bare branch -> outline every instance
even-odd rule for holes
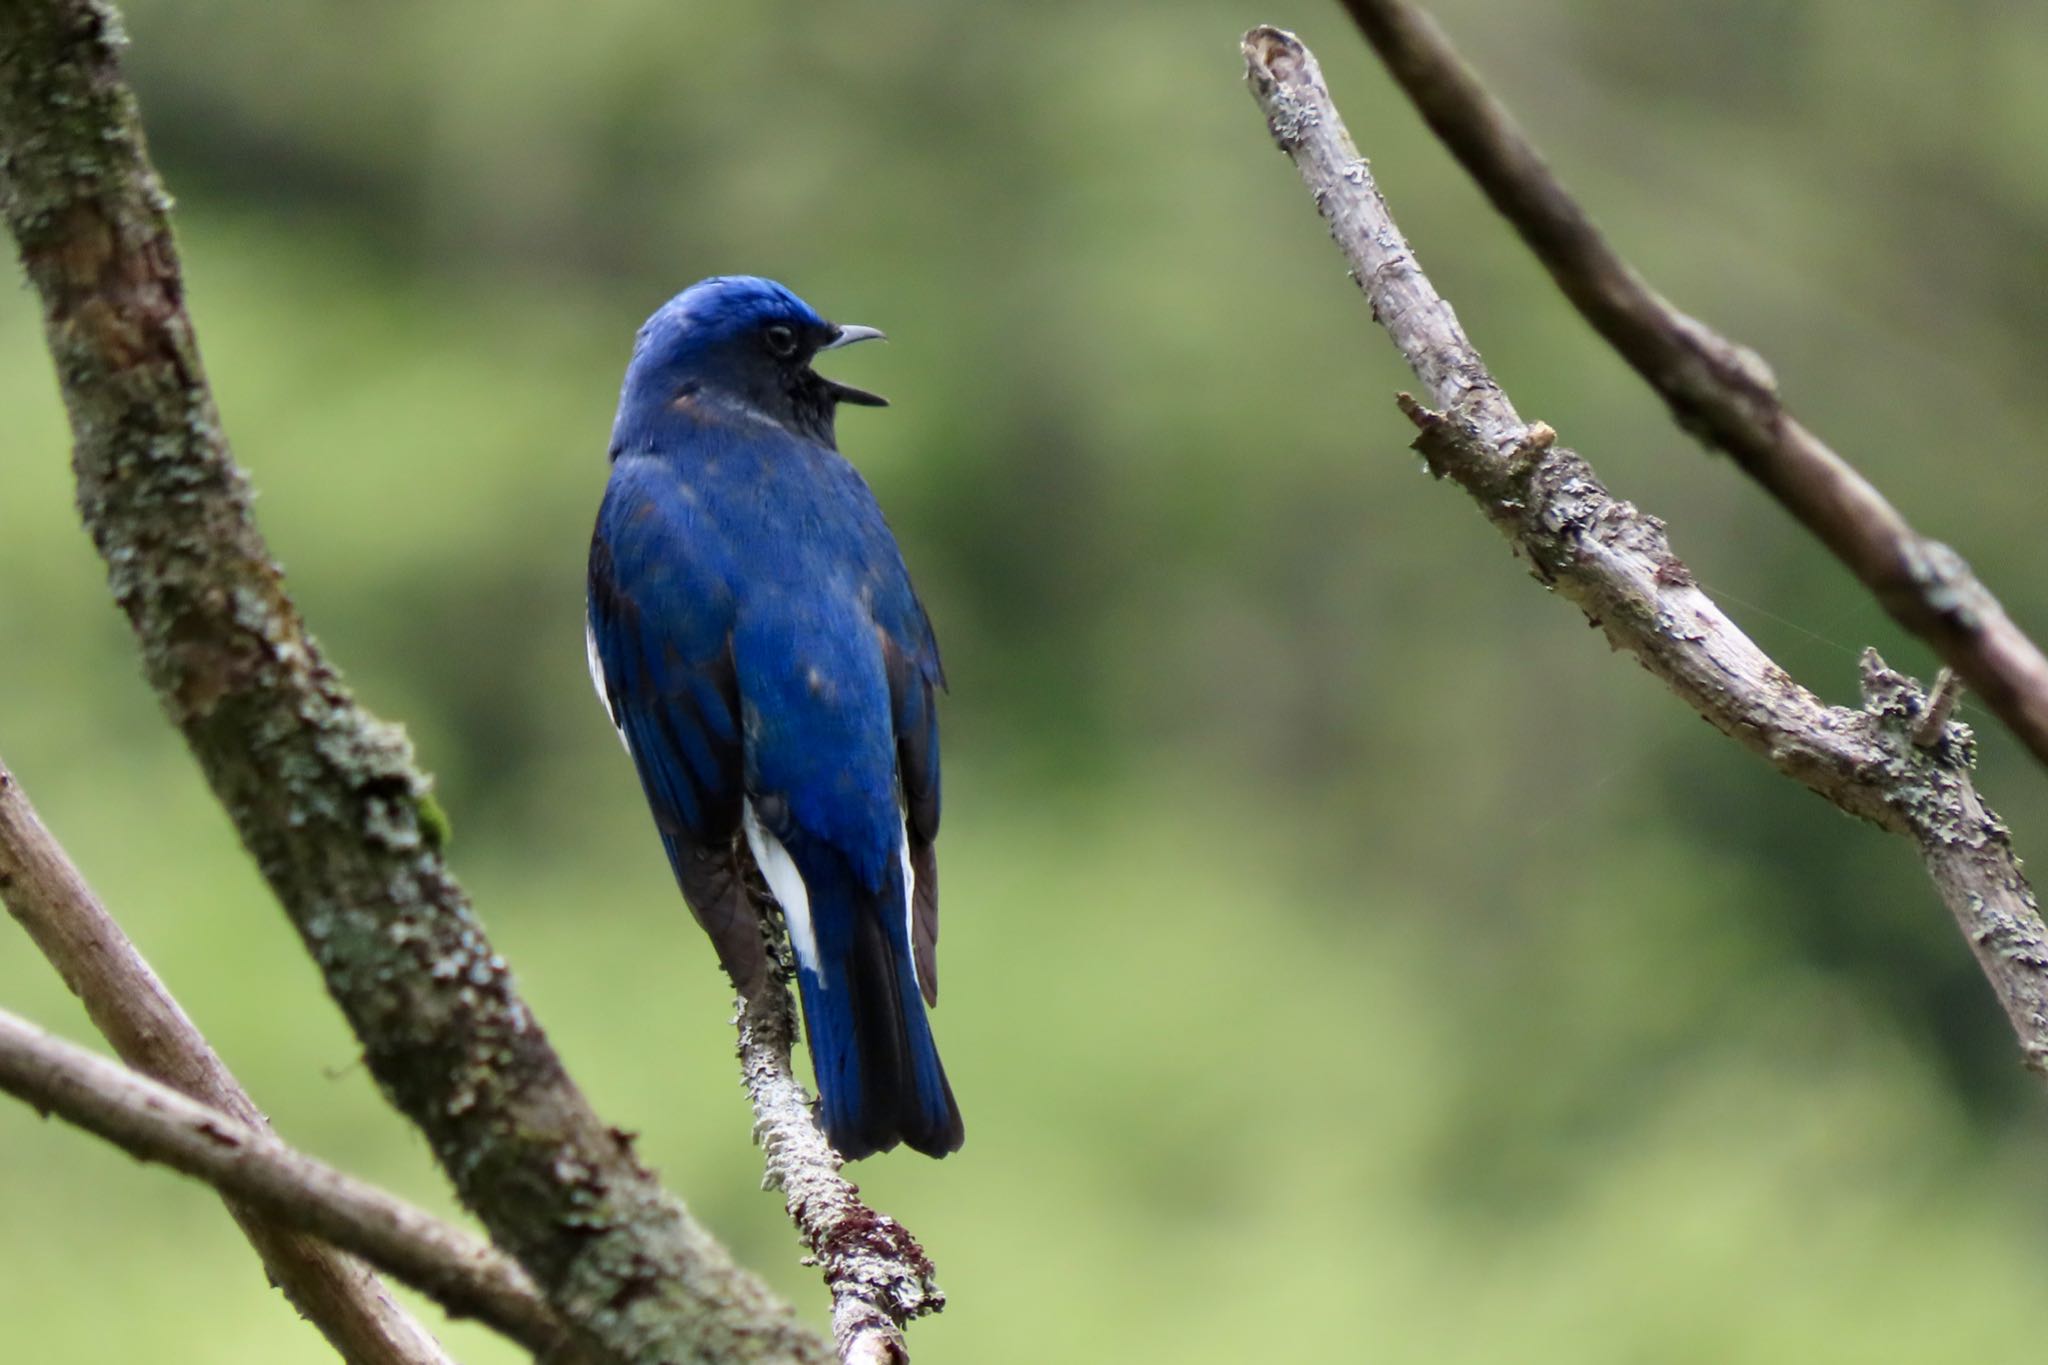
[[[117,66],[118,20],[103,0],[12,0],[0,5],[0,209],[43,306],[46,338],[72,424],[79,508],[135,633],[148,678],[321,970],[384,1094],[420,1128],[463,1199],[593,1353],[619,1362],[830,1360],[829,1346],[707,1233],[634,1159],[628,1140],[594,1114],[518,993],[440,853],[445,824],[401,731],[360,709],[307,631],[251,515],[249,482],[230,455],[200,361],[160,184],[145,155],[134,99]]]
[[[490,1246],[393,1197],[293,1149],[269,1133],[46,1032],[7,1012],[0,1012],[0,1089],[106,1139],[140,1159],[170,1166],[275,1219],[347,1247],[443,1303],[453,1313],[485,1321],[548,1360],[567,1360],[567,1337],[519,1267]]]
[[[1712,724],[1844,811],[1912,839],[2012,1024],[2029,1067],[2048,1074],[2048,936],[2003,824],[1981,803],[1970,782],[1971,742],[1966,727],[1951,723],[1941,744],[1924,750],[1912,742],[1927,703],[1912,683],[1865,654],[1863,710],[1829,707],[1797,683],[1723,614],[1670,549],[1662,522],[1609,495],[1583,458],[1558,445],[1550,427],[1523,422],[1416,261],[1333,105],[1312,55],[1289,33],[1260,27],[1243,41],[1249,82],[1277,143],[1293,160],[1378,319],[1439,411],[1403,394],[1400,405],[1422,433],[1415,444],[1433,472],[1462,486],[1547,585],[1574,602],[1617,648],[1625,649]]]
[[[1915,726],[1913,734],[1914,743],[1923,748],[1931,748],[1943,742],[1953,710],[1960,700],[1964,688],[1959,676],[1950,668],[1944,667],[1939,672],[1923,712]]]
[[[844,1365],[907,1365],[909,1354],[900,1329],[915,1318],[942,1310],[946,1300],[933,1279],[934,1268],[918,1242],[897,1220],[873,1211],[860,1200],[858,1188],[840,1176],[841,1161],[817,1127],[809,1098],[790,1067],[796,1019],[783,974],[772,972],[757,999],[739,998],[737,1021],[743,1078],[755,1115],[755,1136],[763,1150],[768,1184],[786,1194],[786,1208],[832,1291],[834,1339]],[[761,894],[753,898],[767,926],[776,923],[771,901]],[[769,933],[772,963],[780,936]]]
[[[1618,256],[1502,106],[1465,67],[1434,22],[1403,0],[1345,0],[1347,9],[1423,117],[1519,233],[1577,309],[1668,403],[1681,427],[1728,454],[1849,568],[1894,619],[1957,671],[2040,761],[2048,764],[2048,660],[1953,549],[1919,534],[1868,480],[1785,410],[1763,360],[1670,305]]]
[[[43,825],[10,772],[0,763],[0,898],[82,1002],[96,1028],[131,1067],[252,1127],[266,1127],[265,1119]],[[396,1365],[447,1365],[450,1359],[426,1329],[394,1302],[367,1268],[320,1242],[230,1200],[228,1207],[261,1258],[271,1280],[349,1362]]]

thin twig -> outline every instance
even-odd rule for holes
[[[2027,1065],[2048,1074],[2048,935],[2003,825],[1980,801],[1970,781],[1971,745],[1967,727],[1951,723],[1944,744],[1923,750],[1912,739],[1926,702],[1914,685],[1865,652],[1863,710],[1827,706],[1796,682],[1724,615],[1671,550],[1660,521],[1609,495],[1584,459],[1557,444],[1550,427],[1523,422],[1416,261],[1332,103],[1313,57],[1290,33],[1260,27],[1243,41],[1250,85],[1277,144],[1292,158],[1378,320],[1417,376],[1433,409],[1403,393],[1400,404],[1422,433],[1416,444],[1432,472],[1462,485],[1543,580],[1718,728],[1842,810],[1912,840],[2016,1031]]]
[[[81,1001],[91,1021],[120,1057],[137,1070],[248,1125],[267,1127],[263,1116],[46,829],[11,773],[0,763],[0,898]],[[258,1253],[271,1280],[349,1362],[397,1365],[449,1365],[450,1358],[421,1324],[390,1298],[372,1271],[319,1241],[230,1200],[227,1206]]]
[[[517,1265],[484,1243],[377,1189],[289,1147],[273,1135],[0,1010],[0,1089],[118,1145],[137,1158],[170,1166],[273,1218],[348,1248],[438,1300],[453,1313],[486,1322],[546,1359],[565,1359],[566,1335]]]
[[[1958,675],[1952,669],[1945,667],[1940,670],[1913,734],[1913,743],[1923,748],[1935,747],[1943,741],[1954,708],[1959,703],[1964,687]]]
[[[864,1205],[857,1187],[840,1175],[841,1161],[817,1127],[808,1095],[792,1073],[791,1054],[797,1024],[784,976],[773,971],[756,998],[740,997],[737,1008],[738,1048],[744,1083],[754,1110],[756,1140],[763,1149],[767,1185],[784,1192],[787,1210],[832,1292],[834,1337],[843,1365],[907,1365],[909,1355],[901,1329],[915,1318],[943,1310],[946,1299],[934,1281],[934,1267],[915,1237],[899,1222]],[[754,898],[768,932],[772,963],[780,946],[766,894]]]
[[[2039,761],[2048,764],[2048,660],[1952,548],[1921,535],[1858,471],[1786,411],[1767,366],[1751,351],[1728,340],[1665,301],[1611,247],[1504,108],[1464,65],[1434,22],[1404,0],[1345,0],[1348,11],[1424,118],[1518,232],[1582,315],[1669,404],[1680,426],[1728,454],[1848,567],[1899,624],[1925,642],[1964,678]]]
[[[594,1112],[521,996],[441,854],[446,824],[402,731],[360,708],[305,625],[253,516],[251,485],[231,455],[200,358],[161,184],[145,152],[135,100],[119,68],[119,20],[105,0],[8,0],[0,5],[0,210],[42,304],[45,336],[72,427],[79,508],[138,643],[146,676],[322,973],[384,1095],[420,1129],[460,1196],[590,1350],[618,1362],[831,1360],[829,1344],[706,1231],[637,1161],[626,1138]]]

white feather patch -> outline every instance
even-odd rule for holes
[[[586,647],[587,661],[594,688],[607,717],[612,723],[624,747],[631,755],[631,747],[617,714],[613,711],[592,624],[586,616]]]
[[[790,938],[800,966],[814,977],[820,990],[828,989],[829,982],[821,972],[807,889],[800,873],[783,844],[760,824],[752,802],[748,799],[743,806],[743,829],[755,860],[783,912]]]
[[[903,874],[904,892],[904,907],[905,947],[915,955],[915,895],[916,875],[912,864],[907,827],[907,817],[903,812],[899,801],[899,823],[901,831],[899,854]]]

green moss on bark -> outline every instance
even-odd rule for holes
[[[402,732],[361,710],[308,633],[251,516],[249,483],[230,456],[198,356],[161,188],[146,156],[133,98],[118,72],[119,21],[93,0],[0,0],[0,207],[44,306],[47,339],[74,432],[79,512],[107,564],[111,591],[133,624],[147,676],[317,962],[385,1094],[422,1129],[460,1194],[599,1358],[631,1362],[830,1360],[828,1348],[667,1196],[574,1087],[439,855],[449,830]]]

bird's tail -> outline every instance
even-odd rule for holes
[[[800,995],[826,1136],[845,1158],[856,1159],[904,1144],[937,1158],[959,1149],[965,1137],[962,1120],[940,1061],[916,977],[906,919],[900,909],[905,892],[895,868],[880,897],[862,893],[849,878],[808,878],[818,971],[799,966]]]

